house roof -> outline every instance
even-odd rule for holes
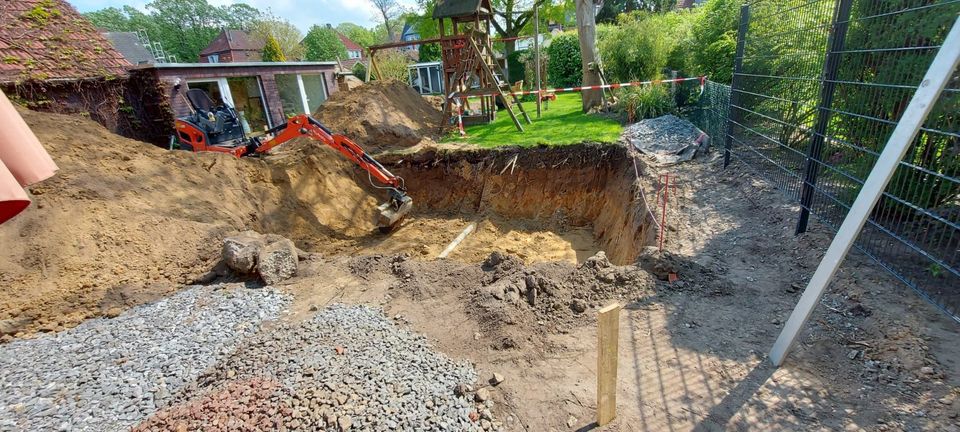
[[[363,49],[362,47],[338,31],[337,34],[341,41],[344,45],[347,50],[358,50],[362,51]]]
[[[103,35],[110,41],[114,48],[120,52],[130,63],[134,64],[155,63],[156,60],[152,52],[143,45],[135,32],[104,32]]]
[[[264,41],[252,37],[245,32],[238,30],[223,30],[209,45],[200,52],[201,56],[217,53],[235,50],[240,51],[261,51],[264,46]]]
[[[483,0],[438,0],[433,12],[433,18],[437,19],[442,18],[450,18],[466,16],[475,14],[479,12],[490,13],[489,1]]]
[[[0,0],[0,82],[13,82],[31,80],[74,80],[115,76],[124,76],[131,65],[89,21],[63,0]]]
[[[319,62],[243,62],[221,63],[160,63],[152,65],[143,65],[136,69],[147,69],[151,68],[162,69],[195,68],[208,68],[212,69],[223,68],[268,68],[272,67],[279,68],[298,68],[316,66],[330,67],[338,65],[335,61],[323,61]]]

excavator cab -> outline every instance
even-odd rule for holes
[[[215,147],[230,149],[243,144],[246,140],[241,121],[234,108],[222,103],[217,106],[207,93],[201,89],[191,89],[186,91],[186,98],[191,107],[191,114],[177,120],[177,128],[180,139],[181,148],[194,151],[217,150]],[[189,127],[181,124],[188,123]]]

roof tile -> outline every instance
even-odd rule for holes
[[[89,21],[63,0],[0,0],[0,78],[0,82],[13,82],[26,80],[75,79],[116,76],[124,76],[132,65],[122,57]]]

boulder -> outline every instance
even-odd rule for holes
[[[222,257],[225,264],[234,271],[244,274],[248,274],[253,273],[256,268],[259,253],[266,243],[263,237],[258,233],[251,231],[246,231],[239,234],[225,238],[223,242],[222,251]]]
[[[258,257],[257,269],[264,282],[270,285],[278,283],[292,277],[297,273],[298,265],[298,260],[297,249],[291,240],[283,239],[270,243],[260,249]]]

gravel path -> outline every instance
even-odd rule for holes
[[[250,290],[237,283],[212,287],[192,287],[164,300],[131,309],[116,318],[90,320],[73,329],[31,340],[18,340],[0,347],[0,430],[32,430],[111,431],[127,429],[168,403],[173,395],[219,359],[232,351],[242,338],[257,332],[262,321],[276,318],[289,301],[288,297],[271,289]]]
[[[262,395],[269,399],[255,404],[263,407],[261,413],[233,406],[227,401],[219,408],[208,402],[192,403],[195,409],[184,410],[177,407],[151,418],[138,430],[174,430],[185,427],[190,430],[252,430],[257,428],[279,430],[453,430],[495,430],[501,427],[490,415],[489,389],[481,389],[479,397],[468,388],[478,379],[471,364],[452,360],[432,349],[425,338],[400,327],[384,316],[381,310],[364,306],[334,305],[316,312],[315,318],[298,323],[284,323],[251,337],[225,361],[198,379],[196,386],[185,391],[183,399],[209,401],[211,393],[221,393],[232,385],[259,380],[280,383],[286,391]]]

